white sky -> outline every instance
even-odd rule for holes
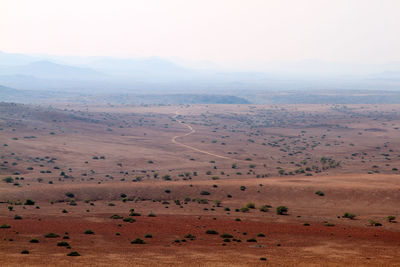
[[[7,52],[92,56],[141,56],[178,57],[189,60],[209,60],[223,65],[275,61],[294,61],[308,59],[362,63],[381,63],[400,60],[400,0],[244,0],[240,1],[230,0],[145,0],[139,1],[107,0],[0,0],[0,50]]]

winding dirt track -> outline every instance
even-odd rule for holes
[[[198,152],[212,156],[224,159],[232,160],[237,161],[239,160],[235,159],[229,157],[223,156],[206,151],[202,150],[192,146],[184,144],[176,140],[179,138],[187,136],[195,133],[196,132],[194,128],[191,126],[186,124],[177,118],[179,115],[179,114],[176,110],[175,114],[174,119],[182,125],[183,125],[189,129],[190,131],[187,133],[183,135],[178,135],[173,137],[171,140],[173,143],[192,150]]]

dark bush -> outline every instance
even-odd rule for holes
[[[70,198],[73,198],[74,196],[74,194],[70,192],[65,193],[66,196]]]
[[[128,217],[127,217],[122,220],[125,222],[133,223],[137,221],[136,220],[132,218]]]
[[[143,240],[139,238],[137,238],[133,240],[132,239],[131,244],[145,244],[147,243]]]
[[[57,238],[61,236],[55,233],[49,233],[45,235],[44,236],[44,237],[49,238]]]
[[[85,231],[84,234],[95,234],[94,231],[93,231],[89,229]]]
[[[78,252],[74,251],[69,253],[68,252],[67,256],[81,256]]]
[[[220,236],[223,238],[232,238],[234,237],[230,234],[224,233]]]
[[[35,203],[36,202],[30,199],[26,199],[25,203],[23,204],[26,205],[34,205]]]
[[[200,195],[209,195],[211,194],[207,191],[204,191],[204,190],[200,192]]]
[[[352,220],[353,219],[357,216],[356,215],[348,212],[345,212],[343,216],[343,218],[347,218]]]
[[[285,206],[280,206],[276,208],[276,213],[279,215],[284,215],[288,212],[288,208]]]
[[[58,241],[57,246],[69,247],[70,246],[68,242],[62,241],[60,242],[59,243]]]

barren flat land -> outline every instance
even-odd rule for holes
[[[35,105],[0,103],[0,266],[76,266],[266,266],[400,266],[400,213],[400,105],[335,105],[331,104],[283,105],[212,104],[207,105],[112,105],[107,103],[96,105],[74,104]]]

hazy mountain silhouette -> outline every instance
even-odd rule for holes
[[[104,77],[103,73],[86,68],[64,65],[59,64],[48,61],[36,61],[26,65],[5,67],[0,67],[0,74],[5,75],[22,75],[33,76],[38,78],[67,80],[70,79],[95,79],[99,78]]]

